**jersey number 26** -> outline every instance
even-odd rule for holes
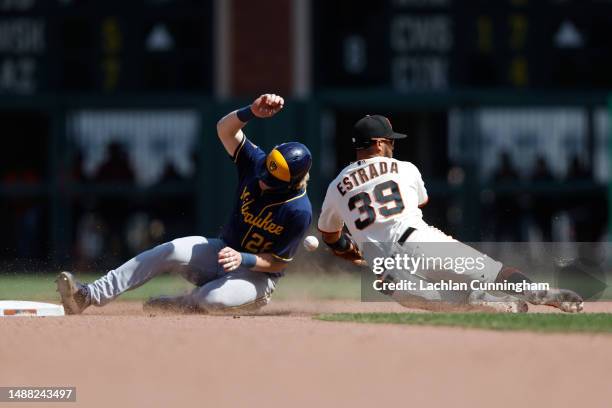
[[[382,216],[387,217],[402,213],[404,206],[399,188],[395,181],[390,180],[374,186],[373,192],[375,201],[379,204],[378,209],[378,213]],[[372,205],[372,200],[369,192],[361,192],[349,198],[348,205],[350,211],[357,209],[361,216],[354,222],[357,229],[362,230],[366,228],[376,220],[377,215],[377,211]],[[388,205],[395,202],[393,207]]]

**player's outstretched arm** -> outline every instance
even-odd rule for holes
[[[233,156],[237,148],[243,140],[244,136],[242,129],[250,119],[256,118],[267,118],[272,116],[279,112],[284,106],[284,99],[278,95],[272,94],[263,94],[256,99],[252,104],[240,109],[231,112],[219,120],[217,124],[217,130],[218,136],[227,152]]]
[[[283,262],[276,259],[271,253],[247,254],[239,252],[230,247],[224,247],[218,254],[218,262],[223,267],[226,272],[231,272],[241,266],[245,266],[254,271],[263,272],[281,272],[288,264],[288,262]]]
[[[355,264],[361,266],[365,264],[362,254],[357,246],[349,236],[341,231],[333,232],[325,232],[321,231],[323,240],[330,248],[334,254]]]

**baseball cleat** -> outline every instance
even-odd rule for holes
[[[502,296],[494,296],[482,291],[474,291],[469,295],[468,303],[473,306],[481,306],[493,309],[496,311],[504,313],[527,313],[529,309],[528,304],[526,301],[510,295]]]
[[[527,313],[529,309],[527,302],[517,299],[518,300],[508,301],[482,302],[481,306],[489,307],[499,312],[506,313]]]
[[[191,313],[202,312],[197,307],[188,303],[184,296],[159,296],[150,298],[143,304],[143,310],[146,312],[162,311],[178,313]]]
[[[573,291],[565,289],[551,289],[549,290],[526,292],[526,300],[531,303],[537,305],[545,305],[555,307],[565,312],[572,313],[577,313],[583,311],[584,303],[582,297]]]
[[[59,292],[66,314],[79,314],[90,305],[91,301],[89,290],[86,285],[79,283],[70,272],[66,272],[64,271],[59,274],[56,280],[57,290]]]

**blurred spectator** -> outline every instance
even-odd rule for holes
[[[165,183],[178,181],[184,179],[181,175],[177,170],[173,162],[168,161],[165,166],[160,179],[159,183]]]
[[[595,184],[593,178],[592,171],[580,161],[579,157],[576,155],[571,158],[566,179],[567,182],[590,182],[589,185],[582,185],[583,191],[579,194],[574,194],[565,201],[573,228],[574,235],[573,240],[577,242],[595,242],[600,240],[607,227],[608,212],[607,203],[607,193],[606,188]]]
[[[495,186],[504,189],[511,189],[506,191],[496,191],[493,204],[493,212],[495,229],[495,237],[497,241],[503,241],[518,242],[522,241],[522,212],[519,198],[516,191],[512,191],[520,181],[519,175],[511,159],[510,154],[506,151],[502,151],[499,156],[499,167],[493,172],[493,179]]]
[[[43,256],[43,249],[40,243],[42,241],[41,220],[43,216],[43,210],[44,206],[40,200],[26,196],[18,196],[6,202],[11,207],[7,215],[12,223],[13,231],[7,235],[14,237],[8,241],[11,248],[15,248],[15,254],[18,258],[27,259],[37,258]],[[27,164],[26,167],[22,166],[22,169],[16,169],[6,172],[1,183],[5,186],[27,186],[34,187],[43,181],[36,170]]]
[[[133,214],[129,217],[126,230],[126,241],[130,254],[136,254],[146,250],[151,247],[161,243],[165,234],[165,227],[163,222],[158,219],[152,219],[148,213],[140,211]]]
[[[185,204],[192,201],[194,197],[184,196],[181,197],[173,196],[167,199],[157,200],[147,204],[147,208],[150,212],[151,219],[148,225],[148,232],[151,244],[143,246],[146,249],[152,245],[161,243],[166,237],[170,239],[183,235],[196,233],[193,222],[186,215],[185,210],[190,206]],[[166,164],[164,170],[156,186],[162,186],[166,183],[179,182],[186,182],[186,184],[191,184],[197,180],[198,150],[194,148],[190,153],[189,157],[192,163],[192,170],[186,174],[180,173],[174,163],[169,160]]]
[[[93,270],[95,267],[95,262],[103,255],[105,248],[106,225],[100,217],[95,213],[89,212],[84,214],[78,222],[76,234],[76,246],[75,269],[81,271]]]
[[[82,150],[78,150],[72,164],[72,168],[70,173],[71,181],[74,182],[80,182],[87,181],[88,178],[84,171],[84,155]]]
[[[135,179],[135,175],[128,156],[119,142],[111,142],[108,146],[106,157],[106,161],[100,166],[93,178],[97,182],[133,182]]]
[[[125,258],[127,255],[127,249],[123,243],[123,231],[125,227],[128,214],[126,210],[126,200],[117,200],[115,197],[105,197],[100,199],[99,203],[98,210],[103,222],[108,226],[104,242],[108,244],[103,253],[110,263],[115,259]],[[115,141],[109,144],[107,150],[106,159],[98,169],[93,178],[93,182],[114,183],[134,183],[135,179],[135,174],[128,156],[121,143]]]
[[[193,167],[193,171],[189,174],[188,178],[194,181],[198,179],[200,163],[199,159],[200,155],[199,149],[196,147],[191,151],[190,155],[190,159]]]
[[[552,241],[552,218],[555,211],[554,204],[557,201],[546,192],[537,192],[532,195],[531,209],[534,223],[540,232],[542,241]],[[554,177],[545,159],[542,155],[538,155],[531,175],[531,181],[540,185],[535,187],[543,187],[543,184],[554,182]]]
[[[567,175],[566,177],[567,181],[581,181],[588,180],[592,179],[592,175],[590,170],[582,163],[578,155],[574,155],[570,160],[570,163],[568,169]]]

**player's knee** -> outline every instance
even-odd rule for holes
[[[193,255],[194,246],[201,243],[205,240],[200,237],[184,237],[182,238],[178,238],[159,246],[164,254],[166,260],[171,262],[182,263],[188,263]]]
[[[204,296],[199,299],[198,303],[201,308],[208,310],[220,310],[233,307],[240,306],[240,304],[232,300],[225,291],[221,290],[211,290]]]
[[[146,254],[152,256],[159,262],[166,262],[174,260],[177,260],[177,249],[176,245],[172,242],[165,242],[167,243],[160,244],[145,253]]]
[[[242,296],[238,293],[229,292],[226,290],[220,289],[216,289],[210,291],[204,296],[199,299],[197,303],[203,309],[213,312],[221,312],[233,310],[249,310],[258,308],[263,306],[265,304],[256,301],[252,296]],[[254,307],[256,303],[258,307]]]
[[[136,256],[135,259],[140,263],[148,261],[151,262],[160,262],[165,260],[172,256],[174,252],[174,245],[170,242],[166,242],[166,243],[158,245]]]
[[[153,248],[140,254],[135,258],[139,263],[152,262],[157,265],[165,267],[171,267],[183,264],[189,261],[191,253],[175,241],[173,241],[160,244]]]

